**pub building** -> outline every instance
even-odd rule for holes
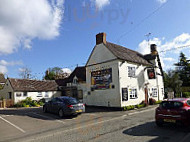
[[[150,54],[144,55],[136,51],[106,41],[106,33],[100,33],[96,35],[96,44],[90,55],[90,56],[86,64],[86,81],[87,93],[84,94],[83,98],[83,102],[88,105],[93,106],[115,107],[120,108],[126,106],[140,104],[143,100],[147,103],[150,98],[157,100],[163,100],[164,96],[164,92],[163,73],[159,55],[157,51],[157,47],[154,43],[150,47]]]

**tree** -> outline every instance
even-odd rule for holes
[[[65,72],[64,72],[62,68],[58,67],[53,67],[55,68],[50,68],[45,72],[45,76],[44,79],[47,80],[48,80],[63,79],[68,77],[70,74],[71,73]]]
[[[32,77],[31,71],[32,73],[31,69],[27,68],[29,67],[24,67],[20,69],[20,71],[19,76],[23,79],[31,79]]]
[[[174,64],[177,68],[177,72],[179,73],[180,78],[183,82],[182,86],[190,86],[190,60],[187,60],[187,58],[184,53],[181,52],[180,54],[179,61],[178,63]]]
[[[180,80],[179,72],[178,74],[176,71],[171,70],[169,71],[167,72],[169,73],[164,72],[164,82],[165,90],[172,91],[174,91],[175,94],[179,94],[181,91],[181,87],[183,82],[184,81]]]

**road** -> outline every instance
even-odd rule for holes
[[[129,111],[108,111],[102,112],[100,111],[88,112],[77,117],[71,118],[67,118],[59,119],[56,115],[48,114],[42,114],[41,109],[25,110],[17,110],[17,114],[15,111],[7,113],[3,113],[0,111],[1,116],[0,121],[0,141],[37,142],[35,141],[42,142],[68,142],[116,142],[148,142],[146,141],[154,142],[178,142],[178,141],[182,142],[189,141],[190,135],[188,129],[178,126],[168,125],[161,128],[157,127],[154,122],[154,117],[155,107],[152,108],[139,110]],[[8,122],[4,121],[7,120]]]

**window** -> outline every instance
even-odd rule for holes
[[[122,88],[122,101],[128,101],[128,89],[126,88]]]
[[[135,73],[136,71],[135,67],[128,67],[128,77],[135,77]]]
[[[75,77],[73,80],[73,84],[77,84],[78,81]]]
[[[21,97],[23,95],[20,93],[16,93],[16,97]]]
[[[157,93],[157,88],[152,88],[152,95],[153,97],[157,97],[158,91]]]
[[[130,99],[134,99],[138,98],[137,95],[137,89],[129,89]]]
[[[49,93],[47,92],[45,92],[45,97],[48,98],[49,98]]]
[[[165,89],[161,88],[162,94],[164,97],[164,90]]]
[[[24,92],[23,95],[25,97],[27,97],[27,92]]]
[[[37,98],[38,97],[42,97],[42,92],[38,92]]]

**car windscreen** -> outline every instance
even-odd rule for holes
[[[163,101],[160,105],[160,107],[167,109],[178,108],[179,108],[183,107],[183,103],[182,102],[174,101]]]
[[[72,105],[80,103],[74,98],[70,98],[68,99],[64,99],[66,103]]]

